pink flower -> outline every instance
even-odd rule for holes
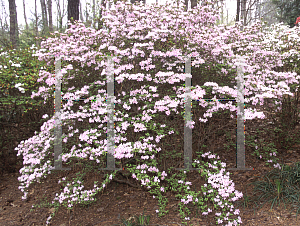
[[[300,17],[299,16],[296,20],[296,23],[295,23],[297,26],[300,21]]]

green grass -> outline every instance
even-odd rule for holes
[[[286,204],[290,203],[292,208],[293,207],[297,209],[296,218],[297,219],[298,212],[300,211],[300,199],[299,201],[300,193],[300,161],[290,166],[284,164],[281,170],[275,169],[267,173],[266,175],[257,177],[260,178],[254,182],[250,183],[254,185],[253,193],[253,197],[247,196],[247,193],[244,197],[244,201],[237,201],[238,204],[236,208],[242,204],[248,207],[248,203],[252,201],[258,206],[257,202],[264,202],[259,209],[264,206],[268,202],[272,202],[271,209],[272,209],[274,204],[278,203],[278,207],[282,201],[286,210]]]

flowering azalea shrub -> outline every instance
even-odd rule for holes
[[[187,170],[183,170],[178,173],[170,168],[167,172],[159,170],[155,157],[157,153],[165,151],[160,147],[166,137],[178,132],[169,126],[167,121],[162,123],[157,121],[156,116],[173,112],[183,115],[185,90],[180,83],[186,79],[181,66],[174,68],[177,64],[183,64],[186,55],[194,58],[192,65],[195,69],[206,62],[226,62],[227,67],[222,67],[219,72],[230,80],[235,79],[237,67],[244,66],[245,104],[245,119],[250,120],[257,117],[264,119],[265,115],[248,106],[263,105],[265,98],[281,99],[283,94],[291,95],[289,86],[299,82],[294,72],[277,74],[270,68],[282,65],[285,58],[279,50],[271,49],[276,44],[264,41],[265,35],[259,23],[240,32],[240,23],[228,28],[214,25],[218,16],[216,11],[207,6],[194,8],[187,12],[183,12],[183,1],[178,5],[154,6],[130,5],[119,2],[108,13],[104,8],[103,21],[108,30],[95,31],[91,28],[86,28],[81,22],[74,25],[63,34],[56,33],[41,44],[43,48],[35,54],[49,65],[53,65],[53,55],[66,55],[66,62],[62,61],[62,85],[75,80],[86,84],[78,91],[74,86],[66,90],[62,98],[72,98],[79,99],[88,94],[84,107],[80,106],[76,114],[69,108],[76,104],[72,100],[65,104],[60,115],[63,126],[68,128],[69,133],[62,136],[63,143],[74,145],[69,149],[63,149],[62,161],[70,165],[74,159],[86,159],[100,164],[101,156],[108,152],[106,134],[107,130],[105,114],[107,110],[105,102],[106,94],[107,55],[111,55],[114,63],[115,90],[120,91],[114,101],[116,105],[115,114],[115,140],[116,144],[114,156],[118,160],[134,158],[138,161],[137,165],[126,164],[126,168],[136,180],[140,181],[158,201],[160,208],[156,211],[161,217],[169,212],[165,210],[167,200],[163,195],[168,189],[178,193],[180,198],[179,211],[185,220],[189,220],[185,212],[190,213],[185,205],[190,202],[199,206],[204,216],[212,211],[203,202],[209,200],[215,203],[216,224],[237,225],[243,222],[239,216],[239,210],[234,208],[233,203],[244,195],[236,190],[225,169],[226,163],[219,162],[219,157],[208,153],[199,153],[198,158],[193,160],[193,167],[203,169],[200,175],[208,181],[197,194],[190,189],[191,182],[184,180]],[[20,171],[21,191],[25,193],[22,198],[26,200],[30,184],[51,173],[52,163],[46,157],[53,157],[53,153],[55,118],[44,115],[45,120],[40,133],[18,145],[18,156],[23,154],[24,166]],[[105,188],[107,184],[117,173],[113,170],[99,186],[96,180],[93,190],[84,190],[84,185],[80,178],[62,178],[57,181],[65,186],[62,192],[56,195],[53,205],[59,204],[71,209],[77,203],[87,204],[96,201],[93,196]],[[227,109],[233,113],[237,108],[231,104],[213,103],[209,104],[203,100],[203,96],[211,91],[213,94],[233,98],[237,97],[236,87],[221,86],[213,82],[207,82],[202,86],[192,87],[191,98],[200,99],[199,105],[209,108],[199,121],[206,123],[213,112]],[[52,97],[55,85],[55,71],[45,69],[37,80],[45,85],[34,91],[31,97],[42,96],[46,99]],[[88,119],[90,128],[81,133],[74,126],[76,120],[81,121]],[[137,137],[126,137],[126,130],[135,133]],[[144,103],[143,107],[134,108],[136,103]],[[162,186],[160,181],[167,181],[170,186]],[[244,64],[240,63],[239,56],[244,56]],[[169,90],[165,89],[167,85],[175,85]],[[191,121],[188,123],[192,129],[195,122]],[[278,101],[274,107],[280,108]],[[216,1],[207,1],[212,5]],[[209,158],[204,162],[201,158]],[[279,163],[273,167],[280,167]],[[51,214],[47,222],[53,217]]]
[[[0,82],[1,90],[0,99],[3,106],[10,105],[22,106],[23,107],[25,114],[28,110],[35,109],[42,104],[42,101],[37,101],[30,97],[30,91],[34,90],[33,87],[37,88],[41,84],[36,82],[38,78],[40,69],[43,69],[44,63],[37,60],[37,57],[31,57],[35,52],[34,48],[37,48],[33,46],[33,47],[27,49],[17,50],[8,50],[8,48],[0,48]],[[28,96],[22,95],[27,91]],[[4,116],[0,115],[0,119]],[[24,104],[26,107],[25,109]]]

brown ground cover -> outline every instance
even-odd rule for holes
[[[87,206],[75,205],[75,209],[69,210],[65,207],[60,207],[51,221],[51,225],[65,226],[69,225],[80,226],[97,225],[101,226],[122,225],[141,225],[139,224],[129,224],[130,221],[138,222],[134,216],[150,216],[150,225],[183,225],[177,208],[179,200],[169,191],[165,193],[169,201],[166,208],[170,212],[160,219],[154,210],[158,208],[158,200],[152,198],[151,194],[134,179],[130,177],[126,169],[118,172],[117,177],[109,184],[105,190],[96,195],[97,201]],[[22,192],[18,189],[19,183],[17,179],[20,175],[17,171],[13,173],[4,173],[0,180],[0,225],[10,226],[24,225],[28,226],[39,225],[44,225],[49,215],[54,211],[53,207],[43,206],[46,200],[49,204],[61,188],[57,181],[64,176],[71,178],[78,172],[82,172],[83,166],[73,164],[73,171],[52,173],[45,179],[41,179],[40,184],[34,184],[30,187],[29,198],[26,202],[21,200]],[[295,226],[300,224],[299,216],[296,220],[296,209],[285,209],[283,204],[275,205],[271,211],[271,204],[268,203],[258,210],[253,202],[245,203],[245,195],[252,195],[254,186],[249,184],[259,179],[255,177],[265,175],[272,170],[261,160],[251,154],[251,147],[246,144],[246,167],[256,169],[252,171],[232,171],[230,178],[234,181],[236,190],[241,191],[244,196],[239,203],[240,215],[244,225],[284,225]],[[234,144],[236,137],[234,128],[235,119],[228,118],[224,120],[230,114],[221,115],[222,120],[217,117],[205,126],[207,137],[199,139],[200,134],[193,132],[193,153],[199,149],[199,142],[208,145],[204,150],[210,150],[215,154],[219,156],[221,161],[227,164],[226,168],[235,167],[235,151]],[[288,136],[295,138],[289,141],[288,148],[284,148],[282,138],[272,139],[272,124],[268,123],[273,120],[256,119],[251,121],[246,121],[246,137],[255,134],[257,128],[264,128],[266,132],[261,134],[260,138],[267,140],[273,139],[277,149],[280,162],[289,165],[300,161],[299,124],[288,131]],[[191,214],[187,225],[216,225],[214,215],[203,216],[196,206],[188,204]],[[87,172],[84,178],[84,184],[86,189],[92,188],[94,180],[103,181],[104,171],[97,172]],[[187,180],[192,182],[192,189],[198,190],[205,182],[197,171],[188,172]],[[160,170],[166,169],[174,163],[170,161],[161,161],[159,165]],[[180,144],[182,138],[178,137],[178,143],[171,146],[165,146],[166,150]],[[225,129],[231,124],[230,136],[226,136]],[[176,167],[183,167],[183,160],[176,163]],[[42,205],[42,207],[31,210],[33,205]],[[127,220],[127,224],[122,224],[121,218]],[[218,127],[220,132],[214,133],[208,131],[215,131]],[[274,116],[275,121],[279,121],[280,117]],[[121,167],[120,163],[116,162],[116,167]],[[208,202],[208,206],[213,208],[213,204]],[[260,205],[264,200],[259,200]],[[18,165],[19,170],[22,165]],[[77,161],[83,163],[86,161]]]

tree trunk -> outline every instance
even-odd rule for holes
[[[48,34],[49,29],[48,25],[47,12],[45,1],[46,0],[40,0],[42,13],[43,28],[42,33],[44,35]]]
[[[240,0],[242,1],[241,4],[242,2],[241,9],[241,19],[243,26],[243,28],[246,24],[247,15],[246,12],[246,1],[248,0]]]
[[[19,43],[18,45],[19,40],[18,33],[18,29],[17,14],[15,0],[9,0],[9,4],[10,20],[10,39],[12,46],[13,49],[18,49],[19,47]]]
[[[83,20],[82,9],[82,5],[80,1],[79,8],[80,19],[83,23],[84,18]]]
[[[86,5],[86,10],[85,14],[86,20],[86,26],[88,26],[88,21],[89,17],[88,13],[87,4]]]
[[[35,25],[36,33],[36,38],[39,38],[38,37],[38,22],[37,7],[36,0],[35,1],[35,19],[36,19],[35,21],[36,25],[35,23],[36,27]],[[38,39],[37,39],[36,40],[36,47],[38,48],[39,47],[39,43]]]
[[[60,31],[58,32],[62,32],[62,15],[60,7],[60,1],[56,0],[57,8],[57,29]]]
[[[68,21],[70,20],[72,24],[76,24],[74,23],[79,20],[79,0],[68,0]],[[68,28],[70,28],[70,25],[68,25]]]
[[[93,23],[93,27],[94,29],[96,25],[95,22],[95,0],[93,0],[93,21],[92,25]]]
[[[240,0],[237,0],[237,9],[236,18],[236,22],[240,21],[239,20],[240,8]]]
[[[60,1],[58,0],[56,0],[57,8],[57,23],[58,23],[57,27],[59,27],[59,32],[62,33],[63,31],[62,21],[65,13],[64,12],[64,0],[63,3],[63,10],[61,11],[60,5]]]
[[[27,20],[25,8],[25,0],[23,0],[23,4],[24,18],[26,26],[26,30],[28,31],[29,30]]]
[[[2,16],[0,21],[1,27],[0,40],[0,44],[5,47],[5,48],[10,46],[9,42],[8,44],[10,38],[9,37],[9,27],[10,27],[6,19],[10,17],[7,14],[7,10],[6,12],[5,6],[3,2],[3,0],[1,0],[1,6],[3,10],[2,12]]]
[[[255,18],[255,22],[256,22],[260,19],[261,15],[261,8],[258,0],[256,3]]]
[[[222,7],[221,10],[221,24],[225,23],[224,22],[224,7]]]
[[[3,4],[3,0],[1,0],[1,6],[3,10],[2,11],[2,16],[0,22],[1,26],[1,30],[4,32],[5,29],[9,28],[8,24],[6,20],[8,16],[7,15],[4,3]],[[4,14],[5,12],[6,16]],[[4,19],[4,23],[3,21]]]
[[[104,8],[105,4],[104,6],[104,0],[100,0],[99,15],[98,24],[98,30],[100,30],[103,26],[103,22],[99,20],[102,18],[102,9],[100,7],[103,6]]]
[[[53,32],[53,28],[52,13],[52,0],[47,0],[48,9],[49,21],[49,31],[52,32]]]

